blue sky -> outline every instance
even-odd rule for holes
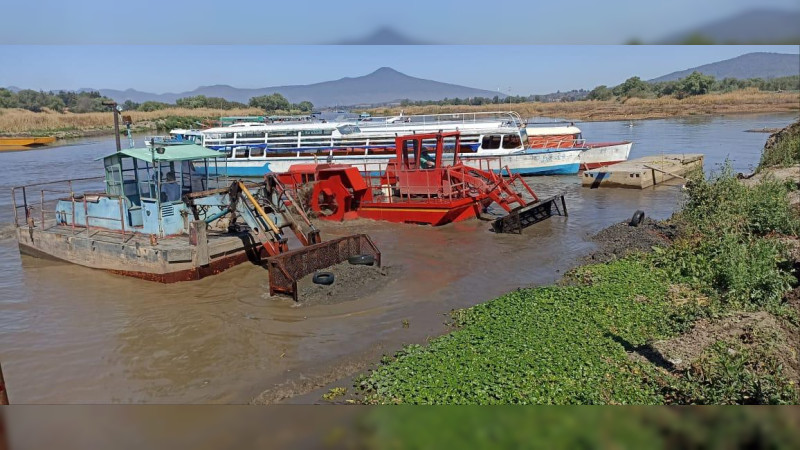
[[[411,0],[285,1],[248,0],[225,1],[215,0],[135,0],[131,1],[83,0],[72,2],[61,0],[8,0],[3,5],[3,22],[0,28],[0,44],[326,44],[366,35],[380,26],[388,26],[418,41],[447,44],[621,44],[635,37],[649,43],[678,31],[756,8],[800,10],[799,0],[672,0],[668,2],[633,0],[579,0],[538,2],[529,0]]]
[[[250,46],[236,45],[186,46],[142,45],[137,46],[99,45],[59,46],[0,45],[0,87],[13,86],[38,90],[113,89],[132,89],[156,93],[189,91],[203,85],[225,84],[240,88],[254,88],[319,82],[364,75],[385,65],[412,76],[519,95],[554,92],[582,88],[590,89],[600,84],[615,85],[632,76],[650,79],[672,72],[757,51],[798,54],[799,46],[629,46],[619,45],[597,46],[563,45],[476,46],[466,45],[435,46],[431,45],[401,46],[292,45]]]

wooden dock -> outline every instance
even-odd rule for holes
[[[585,171],[581,174],[582,186],[591,188],[606,187],[616,187],[638,189],[647,188],[675,178],[684,179],[691,172],[695,170],[702,170],[704,154],[666,154],[643,157],[612,165]]]

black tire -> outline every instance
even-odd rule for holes
[[[637,227],[641,224],[645,217],[645,213],[641,210],[637,210],[632,217],[629,223],[629,226]]]
[[[348,258],[348,262],[353,265],[367,265],[371,266],[375,263],[375,259],[373,255],[364,254],[362,255],[356,255]]]
[[[323,285],[330,285],[334,283],[335,278],[333,273],[329,272],[319,272],[315,273],[312,279],[313,283]]]

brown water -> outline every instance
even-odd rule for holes
[[[383,262],[393,268],[383,287],[363,297],[322,305],[295,305],[290,299],[269,297],[266,270],[245,264],[217,276],[195,282],[167,285],[149,283],[67,264],[19,256],[13,236],[10,186],[47,180],[99,175],[103,165],[94,159],[113,150],[113,139],[79,140],[68,145],[25,152],[0,154],[4,175],[0,183],[0,358],[12,403],[247,403],[264,391],[266,401],[297,394],[358,369],[405,344],[443,333],[448,311],[487,300],[520,286],[551,283],[593,248],[587,237],[605,227],[626,219],[638,208],[657,219],[668,217],[678,205],[682,194],[679,186],[664,186],[642,191],[585,189],[575,176],[528,179],[542,197],[563,190],[571,216],[539,223],[520,236],[490,234],[486,222],[470,221],[438,228],[364,221],[323,226],[323,236],[337,236],[357,232],[369,233],[383,253]],[[580,124],[591,141],[634,140],[632,157],[680,151],[705,153],[707,170],[730,157],[736,170],[745,171],[755,166],[767,134],[743,132],[752,128],[781,127],[793,121],[792,115],[641,121],[633,124],[614,122]]]

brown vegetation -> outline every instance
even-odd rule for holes
[[[523,117],[555,117],[586,121],[651,119],[695,115],[719,115],[745,113],[764,113],[797,112],[800,108],[800,92],[764,92],[753,89],[748,89],[729,93],[699,95],[680,99],[665,97],[648,99],[638,98],[628,98],[624,100],[559,102],[538,102],[507,104],[493,104],[477,106],[440,106],[436,105],[416,107],[390,108],[377,108],[370,111],[375,115],[394,115],[403,110],[405,114],[428,114],[473,111],[515,110]]]
[[[555,117],[587,121],[648,119],[696,115],[719,115],[745,113],[763,113],[796,112],[800,109],[800,92],[765,92],[749,89],[730,93],[701,95],[679,99],[667,97],[649,99],[629,98],[623,100],[559,102],[538,102],[507,104],[441,106],[403,107],[405,114],[428,114],[473,111],[514,110],[524,117]],[[47,111],[37,113],[20,109],[0,109],[0,135],[53,135],[58,137],[77,136],[110,132],[113,126],[113,116],[108,112],[84,113],[62,113]],[[123,113],[131,116],[136,130],[155,129],[154,121],[170,117],[196,117],[214,119],[224,116],[249,115],[264,115],[263,109],[249,108],[232,110],[169,108],[152,112],[132,111]],[[376,108],[370,111],[376,115],[394,115],[400,112],[399,108]]]
[[[109,131],[113,130],[113,116],[110,112],[76,113],[60,113],[52,111],[47,111],[38,113],[20,109],[0,109],[0,135],[31,134],[41,134],[60,135],[69,134],[82,135],[86,132]],[[161,110],[148,112],[136,111],[125,111],[122,115],[130,115],[136,129],[154,129],[153,122],[157,120],[172,116],[187,117],[218,118],[222,116],[255,115],[264,115],[264,110],[254,108],[227,110],[174,108],[169,108]]]

